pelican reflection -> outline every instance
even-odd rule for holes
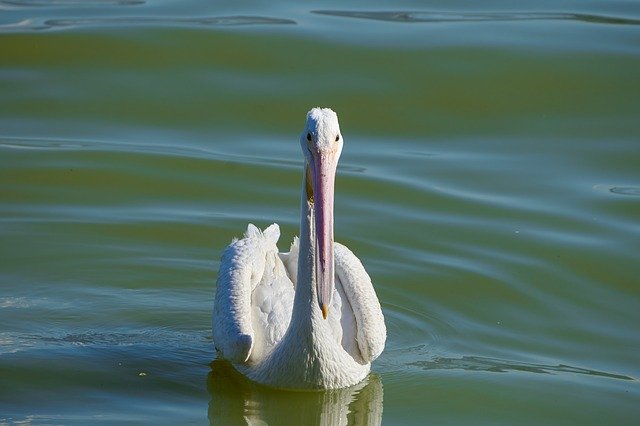
[[[211,397],[208,409],[208,416],[211,424],[246,424],[250,425],[261,424],[295,424],[344,425],[348,424],[369,425],[380,425],[382,421],[383,403],[383,387],[378,375],[370,374],[362,382],[350,387],[337,389],[310,391],[295,391],[275,389],[263,386],[251,381],[236,371],[228,361],[220,359],[212,362],[207,382],[207,387]]]

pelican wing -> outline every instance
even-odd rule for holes
[[[348,248],[341,244],[334,242],[335,273],[353,313],[355,321],[355,339],[363,361],[370,362],[377,358],[383,350],[386,338],[386,328],[380,304],[370,278],[361,262]],[[344,334],[351,331],[342,329]],[[345,324],[346,317],[343,321],[343,329]]]
[[[225,250],[222,256],[218,277],[213,313],[213,336],[216,348],[221,351],[223,356],[233,362],[245,362],[249,359],[256,340],[255,332],[252,321],[252,291],[260,282],[264,273],[268,247],[267,242],[275,245],[280,236],[279,227],[274,223],[263,232],[250,223],[243,239],[233,241]]]

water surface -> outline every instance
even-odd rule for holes
[[[340,2],[282,3],[175,1],[0,0],[0,424],[144,423],[411,424],[633,424],[640,414],[640,280],[640,5],[633,1],[505,2]],[[302,158],[297,139],[309,107],[328,105],[339,113],[345,144],[336,182],[336,239],[348,245],[368,267],[383,307],[389,333],[386,348],[366,382],[346,390],[307,393],[274,391],[249,383],[215,355],[209,326],[220,251],[251,222],[263,228],[276,221],[282,228],[281,249],[286,250],[297,231]]]

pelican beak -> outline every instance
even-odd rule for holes
[[[311,173],[312,177],[315,224],[315,237],[316,245],[315,249],[316,266],[315,270],[318,301],[324,319],[327,318],[329,308],[334,287],[334,252],[333,248],[334,228],[334,189],[337,164],[337,156],[334,150],[327,149],[318,151],[312,155]]]

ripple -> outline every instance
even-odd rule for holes
[[[141,5],[147,2],[143,0],[65,0],[0,0],[0,7],[5,6],[20,8],[18,7],[40,7],[63,6],[114,6],[124,6]]]
[[[595,186],[592,188],[599,190],[605,191],[613,194],[627,196],[640,196],[640,186],[616,186],[610,185],[600,184]]]
[[[301,162],[262,155],[240,155],[214,151],[210,149],[197,146],[177,146],[169,144],[155,143],[133,143],[121,140],[98,140],[47,138],[0,137],[0,149],[13,150],[45,151],[97,151],[105,153],[119,153],[128,155],[135,154],[152,155],[198,159],[208,159],[243,164],[255,164],[286,167],[299,167]],[[340,170],[347,170],[353,172],[361,172],[359,167],[342,166]]]
[[[98,26],[104,25],[113,26],[201,26],[232,26],[276,24],[276,25],[289,24],[296,24],[294,20],[267,17],[253,16],[230,16],[226,17],[181,18],[157,18],[135,17],[109,18],[62,19],[52,19],[45,21],[44,26],[53,27]]]
[[[470,22],[502,22],[554,20],[567,21],[578,21],[587,23],[629,25],[640,25],[640,20],[635,19],[587,14],[565,13],[535,13],[487,12],[462,13],[456,12],[422,12],[400,11],[374,11],[370,12],[354,11],[322,10],[318,10],[311,13],[333,16],[403,23],[447,23]]]
[[[59,140],[43,139],[13,138],[0,138],[0,149],[29,150],[43,150],[47,151],[51,150],[80,149],[87,148],[89,145],[85,143]]]
[[[463,356],[459,358],[448,358],[442,357],[436,358],[430,361],[417,361],[407,364],[412,366],[419,367],[425,370],[457,370],[474,371],[495,372],[502,373],[514,371],[541,374],[553,374],[560,373],[579,374],[631,381],[637,380],[628,376],[561,364],[553,365],[549,365],[511,361],[493,358],[474,356]]]
[[[28,298],[24,297],[0,297],[0,309],[11,308],[28,308],[32,306],[32,304]]]
[[[138,332],[101,332],[91,331],[76,333],[68,333],[57,336],[36,335],[28,336],[28,338],[42,343],[67,346],[67,345],[92,346],[127,346],[145,344],[143,345],[181,346],[188,342],[195,343],[201,343],[204,339],[204,335],[182,333],[177,331],[164,328],[157,328],[155,329],[148,329]]]
[[[15,353],[33,349],[40,350],[52,350],[54,348],[91,347],[155,347],[160,346],[164,348],[208,348],[208,331],[187,333],[165,328],[153,328],[139,331],[123,332],[105,332],[93,331],[61,333],[57,334],[53,331],[49,334],[41,333],[29,333],[10,332],[0,333],[0,354]]]
[[[410,338],[408,341],[421,340],[427,340],[431,346],[435,346],[440,339],[442,335],[446,335],[455,334],[456,331],[453,325],[441,318],[429,313],[423,312],[398,304],[390,303],[386,303],[384,309],[389,334],[401,335],[405,338]],[[397,332],[393,333],[394,329]]]
[[[612,187],[611,189],[610,187],[610,192],[615,194],[624,195],[636,196],[640,196],[640,187]]]
[[[155,27],[226,27],[260,25],[285,25],[296,24],[294,20],[287,19],[253,16],[228,16],[224,17],[198,17],[176,18],[134,17],[100,18],[58,19],[49,19],[43,22],[32,19],[27,19],[17,22],[12,22],[0,25],[0,32],[16,32],[28,30],[39,31],[80,27],[98,27],[102,26],[117,27],[138,27],[142,26]]]

